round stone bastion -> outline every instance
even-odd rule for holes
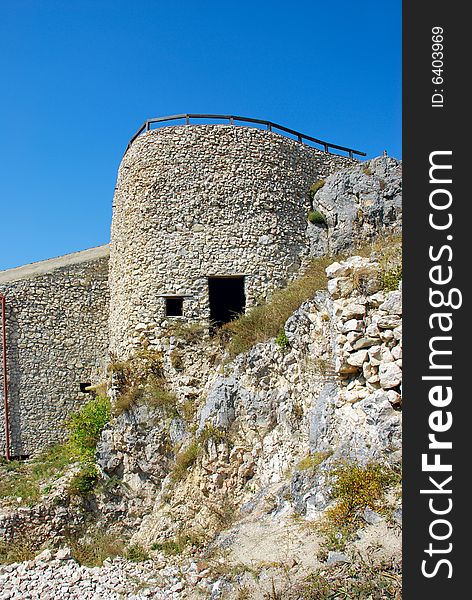
[[[143,330],[156,335],[173,322],[228,321],[227,315],[245,310],[261,302],[294,277],[307,257],[309,246],[306,236],[307,214],[310,208],[309,189],[313,182],[353,163],[350,159],[320,151],[279,134],[250,127],[226,125],[184,125],[152,130],[138,137],[127,151],[120,165],[113,205],[110,257],[110,349],[117,357],[127,357],[132,353]]]

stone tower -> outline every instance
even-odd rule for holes
[[[120,166],[114,199],[110,251],[110,350],[123,359],[133,351],[139,333],[144,329],[157,331],[172,319],[221,323],[264,299],[296,274],[308,252],[308,246],[305,234],[307,213],[310,207],[308,192],[313,182],[353,162],[347,158],[323,152],[276,133],[245,126],[221,125],[185,125],[159,128],[137,137],[126,153]]]

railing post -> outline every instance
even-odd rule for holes
[[[352,160],[353,157],[353,153],[352,150],[349,150],[349,156]]]
[[[328,153],[328,144],[325,143],[324,146],[324,152]]]
[[[269,121],[267,124],[267,129],[268,131],[272,131],[272,125]]]
[[[186,114],[186,125],[189,125],[189,116],[190,115]]]
[[[146,131],[149,131],[150,129],[150,124],[149,120],[146,120]]]
[[[298,141],[299,143],[303,143],[303,139],[301,135],[298,135]]]

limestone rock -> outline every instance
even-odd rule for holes
[[[402,379],[402,370],[395,362],[389,362],[380,364],[379,368],[379,372],[380,384],[383,389],[390,389],[396,387],[401,383]]]
[[[358,350],[358,351],[351,354],[347,360],[347,363],[354,366],[358,367],[362,367],[363,364],[366,360],[368,355],[367,350]]]
[[[381,304],[379,308],[389,314],[396,315],[402,315],[402,295],[401,291],[394,291],[389,293],[387,298],[384,303]]]

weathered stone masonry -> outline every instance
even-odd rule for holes
[[[183,316],[187,322],[210,318],[208,277],[244,276],[246,307],[251,307],[292,278],[298,271],[309,250],[305,233],[307,214],[310,208],[308,192],[314,181],[354,162],[350,159],[325,153],[277,134],[248,127],[217,125],[193,125],[182,127],[167,127],[149,132],[136,139],[121,163],[114,200],[110,256],[110,349],[119,356],[127,356],[143,328],[157,332],[166,322],[164,295],[180,295],[183,299]]]
[[[47,445],[64,437],[64,420],[89,398],[89,394],[81,392],[80,384],[97,381],[103,371],[108,351],[108,247],[106,246],[0,273],[0,291],[6,296],[10,416],[11,456],[32,455]],[[5,445],[3,399],[0,408],[0,448],[2,452]]]

